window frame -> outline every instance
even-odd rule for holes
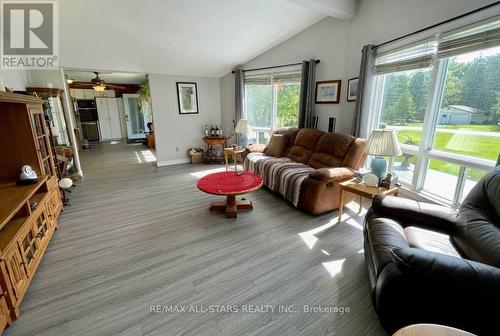
[[[277,86],[280,82],[274,82],[275,73],[267,73],[263,73],[262,75],[269,75],[270,79],[270,83],[272,91],[272,98],[271,123],[270,127],[256,127],[251,125],[252,132],[256,134],[256,140],[258,144],[259,138],[259,133],[266,133],[270,135],[278,126],[278,93]],[[247,95],[247,82],[244,78],[244,97],[243,114],[243,118],[248,119],[247,102],[248,102]],[[286,72],[293,73],[298,75],[300,78],[302,74],[301,68],[295,68],[288,71],[284,71]],[[285,86],[287,83],[299,84],[300,87],[301,81],[299,80],[295,81],[286,82]],[[300,111],[300,105],[297,113],[297,117],[299,117]],[[300,96],[300,90],[299,93]]]
[[[439,110],[441,105],[445,88],[449,58],[437,59],[432,67],[432,77],[429,89],[429,94],[422,127],[422,137],[419,145],[415,146],[404,144],[400,144],[403,153],[412,155],[416,157],[416,161],[413,174],[413,179],[411,184],[404,181],[400,181],[408,190],[444,204],[454,206],[458,206],[462,198],[467,178],[467,173],[469,168],[473,168],[488,171],[495,167],[495,162],[492,161],[459,154],[449,153],[432,149],[435,135],[437,130]],[[430,159],[438,160],[459,165],[460,167],[455,188],[453,199],[449,200],[424,189],[425,178],[429,168]],[[372,96],[370,100],[374,112],[369,119],[368,126],[368,134],[380,124],[386,75],[398,72],[392,72],[375,76]],[[389,168],[391,171],[393,167],[393,160],[391,160]]]

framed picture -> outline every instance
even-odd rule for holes
[[[329,81],[320,81],[316,82],[316,95],[315,104],[324,104],[339,103],[341,88],[341,80],[333,80]]]
[[[177,94],[179,110],[179,114],[199,114],[198,106],[197,84],[194,82],[177,82]]]
[[[356,101],[358,92],[358,83],[359,77],[355,78],[353,78],[348,80],[347,100],[348,102],[352,102]]]

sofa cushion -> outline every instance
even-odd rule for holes
[[[352,136],[338,133],[324,133],[318,141],[313,154],[308,162],[309,165],[314,168],[335,167],[341,166],[344,159],[348,152],[351,145],[356,138]]]
[[[309,160],[313,154],[319,139],[325,133],[314,129],[304,128],[299,131],[296,137],[293,145],[290,149],[287,157],[294,161],[299,163],[303,163],[307,164]]]
[[[460,255],[452,244],[450,240],[450,236],[446,234],[437,232],[414,226],[408,226],[404,228],[404,232],[410,247],[422,249],[427,251],[440,253],[456,257],[460,257]]]
[[[287,143],[287,137],[286,133],[282,134],[272,134],[269,144],[265,149],[263,153],[268,156],[279,157],[283,157],[286,149]]]
[[[299,199],[302,185],[308,176],[312,168],[305,164],[294,162],[288,158],[282,157],[278,158],[264,155],[263,153],[250,153],[247,157],[244,163],[244,170],[259,174],[263,179],[264,185],[271,190],[280,194],[297,208]]]
[[[300,129],[295,127],[285,127],[281,128],[278,128],[274,130],[273,134],[286,134],[287,138],[287,143],[284,154],[283,154],[285,157],[288,156],[291,147],[294,145],[296,137]]]

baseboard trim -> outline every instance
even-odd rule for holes
[[[156,164],[157,167],[169,166],[172,165],[181,164],[190,163],[190,159],[188,158],[184,158],[180,159],[176,159],[163,161],[157,161]]]

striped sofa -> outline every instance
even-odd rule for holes
[[[252,145],[247,147],[247,152],[244,162],[244,169],[261,175],[267,188],[272,191],[279,194],[295,207],[313,214],[318,214],[338,209],[339,205],[339,183],[352,178],[354,171],[358,169],[365,159],[364,150],[366,140],[348,135],[337,133],[328,133],[312,129],[287,128],[278,130],[274,133],[286,134],[287,146],[283,157],[274,157],[265,155],[265,145]],[[345,202],[352,200],[353,195],[346,194]]]

